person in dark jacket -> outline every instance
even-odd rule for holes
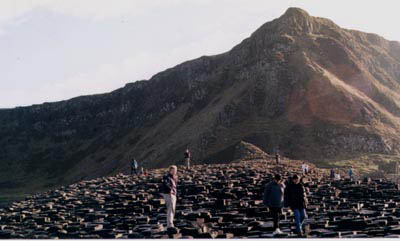
[[[330,178],[333,179],[335,178],[335,172],[333,168],[330,170]]]
[[[167,209],[167,228],[172,227],[174,227],[174,222],[173,224],[175,213],[176,204],[177,186],[177,166],[173,165],[169,167],[169,172],[163,177],[161,194],[165,200],[166,201]]]
[[[308,203],[308,202],[303,184],[299,181],[299,176],[295,175],[294,175],[291,182],[287,187],[285,191],[288,204],[288,205],[292,210],[294,212],[296,225],[296,230],[297,234],[301,236],[302,234],[302,227],[304,219],[307,217],[305,209]]]
[[[275,230],[273,234],[281,234],[282,232],[279,228],[279,224],[280,220],[279,220],[281,212],[284,202],[284,192],[285,186],[282,182],[282,177],[278,174],[276,174],[273,181],[272,181],[265,185],[263,203],[269,208],[271,216],[273,217],[274,227]]]
[[[188,148],[187,148],[184,154],[184,158],[186,166],[189,171],[190,168],[190,152]]]

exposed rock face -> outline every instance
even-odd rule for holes
[[[130,153],[145,167],[158,167],[181,161],[185,148],[189,146],[195,162],[216,161],[217,154],[242,140],[256,144],[267,153],[278,147],[282,155],[300,159],[315,158],[322,159],[345,153],[351,154],[372,153],[397,154],[399,150],[400,83],[400,44],[375,35],[341,28],[329,20],[310,16],[301,9],[291,8],[281,17],[263,25],[248,38],[227,53],[213,56],[205,56],[182,64],[157,74],[147,81],[139,81],[107,94],[81,97],[66,101],[5,110],[0,110],[0,174],[0,184],[1,188],[26,189],[26,183],[35,183],[28,189],[35,190],[87,178],[98,177],[126,170]]]

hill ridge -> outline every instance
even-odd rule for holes
[[[55,186],[118,173],[126,170],[132,158],[136,158],[142,166],[149,168],[162,167],[182,162],[184,149],[189,148],[196,164],[227,162],[232,155],[231,148],[241,140],[255,145],[268,155],[279,149],[283,155],[293,159],[303,159],[319,163],[341,158],[345,159],[377,154],[395,157],[400,155],[400,128],[397,121],[400,116],[400,45],[372,34],[343,29],[326,19],[313,17],[301,9],[289,9],[282,16],[262,25],[248,38],[225,53],[212,56],[205,56],[185,62],[154,75],[151,79],[128,84],[107,94],[79,97],[66,101],[0,111],[0,187],[4,187],[0,198],[45,190]]]

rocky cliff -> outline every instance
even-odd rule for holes
[[[65,101],[12,109],[0,110],[0,189],[14,193],[39,190],[88,178],[92,178],[127,171],[130,155],[134,156],[144,167],[164,167],[172,163],[180,163],[183,158],[183,151],[189,146],[195,163],[206,163],[232,160],[235,146],[241,140],[256,144],[268,154],[279,148],[282,155],[298,159],[324,160],[340,155],[382,154],[395,155],[399,153],[400,135],[400,43],[386,40],[378,35],[340,28],[330,20],[311,16],[301,9],[290,8],[280,17],[263,25],[249,37],[229,51],[219,55],[202,57],[186,62],[157,74],[149,80],[138,81],[107,94],[79,97]]]

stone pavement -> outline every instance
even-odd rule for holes
[[[43,239],[52,238],[105,238],[109,239],[122,238],[272,238],[272,218],[268,216],[268,209],[262,205],[263,186],[278,172],[285,178],[295,173],[300,174],[301,162],[285,160],[277,167],[272,160],[261,160],[241,161],[228,164],[196,165],[189,171],[179,169],[179,182],[177,208],[175,220],[176,228],[166,229],[166,212],[165,203],[158,193],[158,186],[166,169],[151,170],[151,175],[138,177],[120,174],[116,176],[100,178],[88,181],[84,181],[41,194],[28,197],[23,201],[14,203],[8,207],[0,210],[0,238],[39,238]],[[308,217],[306,224],[307,237],[331,238],[400,237],[400,193],[397,185],[381,179],[376,180],[354,181],[346,180],[332,181],[327,178],[328,172],[312,166],[312,172],[305,179],[309,192],[308,196],[310,204],[307,209]],[[287,208],[283,208],[281,229],[284,233],[280,238],[295,237],[294,214]]]

